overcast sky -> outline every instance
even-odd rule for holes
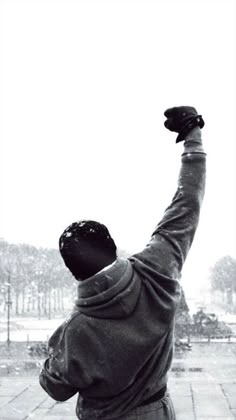
[[[1,51],[0,75],[1,199],[0,236],[11,242],[22,242],[45,247],[57,247],[59,236],[67,225],[82,218],[91,218],[105,223],[119,246],[130,252],[140,250],[146,243],[175,192],[183,144],[175,144],[175,135],[164,128],[163,112],[168,107],[182,105],[195,106],[207,122],[203,131],[204,144],[208,155],[208,173],[206,193],[199,228],[184,271],[185,278],[191,278],[191,283],[202,281],[209,267],[221,256],[229,254],[236,258],[236,126],[235,122],[236,110],[236,1],[218,0],[94,1],[36,1],[1,1],[0,19]]]

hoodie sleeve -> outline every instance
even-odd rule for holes
[[[190,248],[198,225],[201,205],[204,196],[206,168],[206,155],[203,150],[201,139],[201,130],[196,128],[189,133],[184,144],[184,152],[182,155],[180,172],[178,182],[177,190],[170,205],[166,210],[162,219],[154,231],[151,239],[143,251],[133,256],[136,259],[140,260],[151,268],[164,275],[177,280],[180,278],[183,265]]]
[[[42,368],[40,373],[39,380],[40,384],[44,390],[48,393],[48,395],[57,401],[66,401],[78,392],[78,389],[73,386],[70,382],[66,380],[66,374],[68,362],[68,355],[65,351],[65,328],[64,324],[58,328],[49,340],[48,344],[48,348],[49,356],[45,361]]]
[[[81,323],[81,314],[76,311],[56,330],[49,340],[48,345],[48,350],[49,356],[46,360],[40,373],[39,382],[43,389],[54,399],[58,401],[66,401],[78,392],[82,392],[92,383],[93,379],[86,367],[91,345],[90,337],[87,332],[86,324]]]
[[[48,394],[51,397],[57,401],[61,401],[62,402],[67,400],[77,393],[78,390],[65,381],[62,377],[55,372],[52,366],[50,359],[46,359],[46,360],[40,373],[39,382],[42,387]]]

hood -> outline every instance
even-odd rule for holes
[[[76,301],[76,307],[82,313],[88,316],[98,318],[107,318],[114,319],[127,317],[131,313],[132,313],[139,297],[141,285],[141,280],[136,276],[134,274],[132,265],[130,261],[126,259],[118,258],[115,263],[101,271],[95,275],[85,280],[79,282],[78,289],[78,298]]]

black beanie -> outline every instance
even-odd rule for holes
[[[111,263],[116,259],[116,246],[106,226],[98,222],[90,220],[83,220],[81,221],[72,223],[70,226],[65,229],[59,240],[59,249],[66,266],[67,266],[76,279],[81,280],[90,277]]]

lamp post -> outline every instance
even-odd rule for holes
[[[9,348],[10,344],[10,311],[12,303],[11,298],[11,280],[10,273],[8,273],[8,282],[6,283],[7,287],[7,299],[6,303],[7,307],[7,345]]]

